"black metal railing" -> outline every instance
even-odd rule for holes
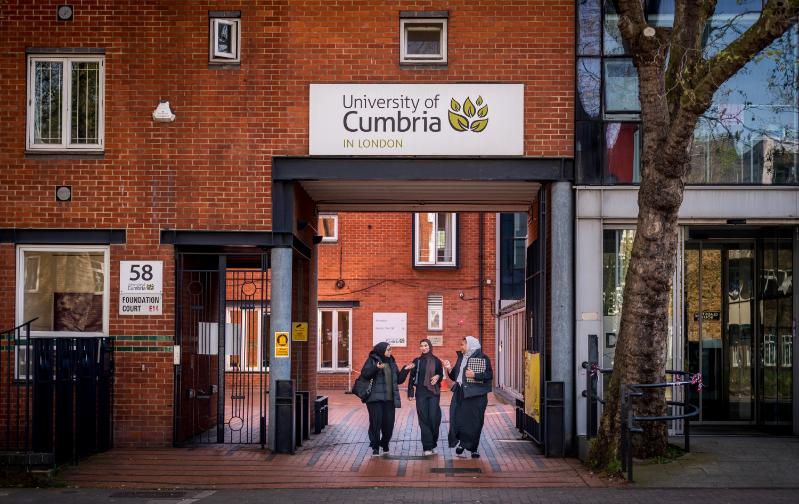
[[[0,346],[5,355],[0,360],[0,382],[4,384],[1,398],[2,412],[0,418],[4,424],[4,432],[3,443],[0,450],[27,453],[32,452],[31,429],[32,378],[28,370],[31,353],[30,327],[35,318],[18,326],[0,333]]]
[[[77,463],[80,458],[109,449],[112,445],[113,349],[110,337],[31,337],[31,324],[34,319],[1,333],[5,355],[0,361],[0,371],[4,384],[1,402],[3,408],[0,417],[5,424],[2,450],[24,453],[53,454],[52,460],[57,464],[68,462]]]
[[[638,425],[639,422],[665,422],[677,420],[683,420],[684,451],[690,452],[690,419],[699,415],[699,406],[690,403],[690,386],[696,386],[701,392],[702,384],[701,374],[682,371],[667,370],[666,374],[674,377],[673,381],[650,384],[620,384],[621,403],[621,459],[622,471],[626,471],[628,481],[633,482],[632,434],[643,432],[643,428]],[[667,400],[666,404],[672,408],[672,415],[650,416],[635,415],[633,401],[637,398],[643,397],[646,390],[674,387],[683,386],[683,401]]]
[[[696,386],[700,392],[702,388],[702,374],[682,371],[666,370],[665,374],[675,378],[671,381],[649,384],[620,384],[621,402],[621,470],[626,472],[628,481],[633,482],[632,435],[643,432],[643,428],[638,425],[639,422],[663,422],[683,420],[684,451],[690,451],[690,419],[699,415],[699,408],[690,402],[691,386]],[[612,373],[612,369],[599,367],[598,362],[584,361],[581,366],[586,370],[586,387],[582,394],[587,399],[586,410],[587,438],[595,437],[598,425],[597,404],[605,404],[604,400],[597,392],[596,386],[599,375]],[[683,387],[682,401],[670,400],[665,402],[674,414],[658,416],[647,416],[635,415],[633,401],[644,395],[644,390]]]

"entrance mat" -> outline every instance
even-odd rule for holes
[[[433,468],[430,470],[432,473],[447,474],[476,473],[482,473],[481,468],[474,468],[452,467],[447,467],[443,468]]]
[[[149,499],[173,499],[185,497],[186,492],[178,491],[122,491],[111,494],[109,497],[114,498],[126,498]]]

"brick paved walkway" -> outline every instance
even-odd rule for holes
[[[574,487],[605,486],[604,482],[587,472],[575,459],[544,458],[530,441],[520,440],[514,425],[514,409],[491,396],[480,448],[482,459],[460,459],[445,445],[448,426],[448,407],[443,403],[442,443],[436,456],[423,458],[414,405],[403,398],[403,407],[399,410],[389,457],[371,457],[366,432],[368,422],[366,408],[353,396],[330,391],[330,423],[323,433],[305,442],[295,455],[273,454],[256,446],[236,445],[215,445],[186,448],[148,449],[118,449],[92,457],[76,466],[65,469],[59,475],[60,480],[69,486],[116,488],[218,488],[245,489],[274,488],[443,487]],[[449,393],[441,401],[448,404]]]

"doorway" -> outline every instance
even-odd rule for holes
[[[789,235],[785,238],[741,238],[688,240],[685,245],[684,266],[685,316],[685,360],[689,371],[702,374],[704,385],[702,393],[692,395],[692,402],[700,407],[700,422],[707,424],[728,424],[787,427],[792,424],[793,367],[793,300],[792,277],[793,248]]]

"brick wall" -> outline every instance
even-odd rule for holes
[[[319,246],[319,301],[358,301],[360,305],[352,309],[352,351],[353,369],[358,372],[373,346],[372,329],[374,312],[401,312],[407,314],[407,347],[394,347],[393,355],[400,366],[419,355],[418,341],[430,335],[443,336],[444,347],[434,347],[434,351],[440,358],[455,361],[457,345],[465,335],[479,336],[479,274],[478,270],[479,240],[479,213],[459,213],[459,269],[413,269],[412,264],[412,213],[339,213],[339,239],[337,243],[326,243]],[[493,284],[483,286],[483,349],[493,361],[495,353],[495,320],[493,316],[496,270],[496,219],[494,213],[484,213],[484,280],[489,279]],[[443,331],[427,331],[427,299],[429,294],[443,295]],[[347,373],[320,372],[317,377],[320,388],[345,389],[349,383]],[[344,288],[336,288],[336,281],[344,279]],[[353,371],[352,381],[359,375]]]
[[[574,2],[546,0],[506,2],[463,0],[443,3],[376,1],[279,1],[177,2],[169,0],[74,0],[74,21],[56,22],[55,4],[41,0],[6,0],[0,4],[0,91],[5,103],[0,109],[0,227],[67,228],[126,228],[128,243],[111,247],[111,336],[159,338],[152,344],[133,339],[117,354],[116,445],[156,446],[170,443],[173,378],[167,337],[174,334],[174,263],[172,247],[159,245],[160,229],[234,230],[268,230],[272,227],[270,179],[272,155],[308,155],[308,85],[312,82],[446,82],[483,81],[525,83],[525,156],[572,156]],[[105,150],[103,156],[40,157],[25,154],[26,96],[26,47],[97,48],[105,49]],[[449,10],[449,64],[442,68],[399,67],[399,10]],[[166,284],[163,317],[119,317],[118,313],[119,261],[127,259],[164,260]],[[242,64],[235,68],[208,68],[208,9],[241,10],[242,28]],[[454,315],[446,318],[445,334],[476,331],[471,320],[474,303],[451,297],[464,281],[441,271],[431,284],[445,293],[445,308],[458,306]],[[0,284],[6,293],[14,292],[15,272],[13,246],[3,245]],[[169,100],[178,119],[173,124],[154,123],[150,116],[161,98]],[[0,327],[14,326],[14,299],[8,294],[0,300]],[[72,185],[73,201],[59,204],[54,197],[55,185]],[[430,288],[411,270],[416,292],[406,296],[424,299]],[[369,277],[352,279],[353,289],[388,275],[373,268]],[[369,296],[395,299],[389,291],[372,288]],[[409,329],[411,342],[424,332]],[[330,277],[320,273],[320,289]],[[409,254],[403,253],[401,264],[409,265]]]

